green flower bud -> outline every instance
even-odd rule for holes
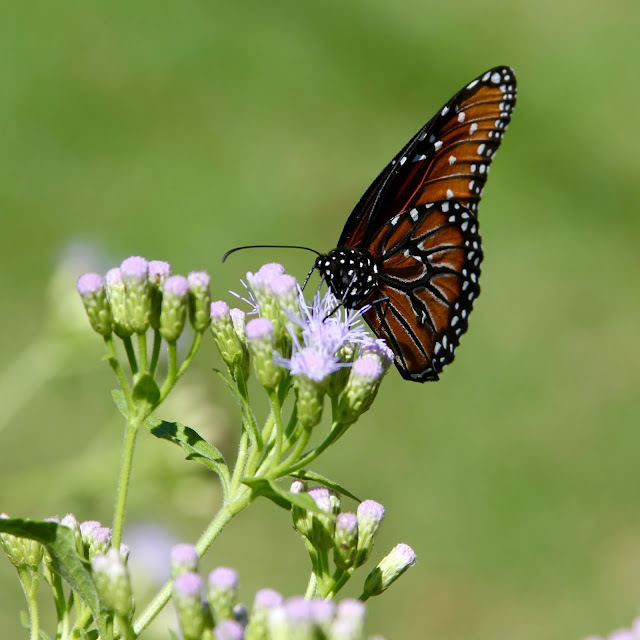
[[[206,330],[210,323],[210,307],[211,303],[210,288],[210,276],[204,271],[198,272],[190,272],[188,276],[189,292],[189,315],[191,324],[195,331],[202,332]]]
[[[233,617],[233,608],[236,602],[239,579],[236,571],[227,567],[219,567],[210,572],[208,580],[208,599],[214,621],[216,625],[221,621]]]
[[[149,328],[151,301],[151,289],[148,277],[148,261],[140,256],[132,256],[123,261],[120,268],[125,286],[125,304],[128,321],[133,331],[137,333],[144,333]]]
[[[416,556],[413,550],[406,544],[400,543],[394,547],[390,553],[385,557],[369,575],[366,579],[361,598],[364,599],[381,594],[411,566],[415,565]]]
[[[94,330],[101,335],[106,336],[112,332],[113,326],[113,321],[110,307],[108,301],[103,279],[99,274],[93,273],[87,273],[79,277],[77,284],[77,289],[81,297],[91,325]]]
[[[129,576],[126,566],[121,557],[118,550],[114,548],[109,548],[106,554],[99,554],[93,557],[91,564],[93,576],[101,603],[107,609],[122,617],[127,618],[133,613],[133,601]]]
[[[200,640],[206,625],[206,617],[201,596],[203,584],[202,578],[196,572],[185,572],[177,576],[174,581],[172,586],[173,598],[177,608],[184,640]]]
[[[350,376],[351,367],[343,366],[331,374],[327,392],[330,397],[337,397],[344,389]],[[352,363],[358,352],[358,345],[353,343],[348,343],[338,350],[337,355],[340,363],[345,364]]]
[[[358,529],[358,549],[354,563],[354,567],[358,567],[365,563],[369,557],[374,544],[376,535],[385,514],[385,509],[381,504],[373,500],[366,500],[359,504],[357,511]]]
[[[120,268],[113,268],[107,272],[105,277],[106,289],[114,325],[114,331],[118,337],[123,338],[129,337],[133,332],[127,316],[126,303],[126,291],[122,273]]]
[[[283,375],[283,369],[276,365],[273,360],[273,354],[275,346],[275,340],[273,324],[267,318],[256,318],[247,323],[246,328],[246,334],[247,344],[253,359],[254,370],[261,385],[266,389],[270,391],[274,390],[277,386]]]
[[[355,421],[370,408],[377,394],[383,373],[383,368],[378,358],[369,355],[358,358],[353,365],[345,388],[339,399],[336,415],[339,421],[345,423],[351,423]]]
[[[160,324],[160,317],[162,304],[163,290],[164,285],[167,279],[171,274],[171,268],[168,262],[156,260],[149,261],[149,270],[150,296],[151,300],[150,305],[150,325],[155,330],[159,330]]]
[[[252,610],[245,632],[244,640],[270,640],[268,633],[268,622],[269,612],[276,607],[281,607],[284,599],[280,593],[271,589],[262,589],[256,593]]]
[[[163,297],[160,318],[160,333],[165,340],[169,343],[175,343],[184,329],[187,310],[188,284],[187,280],[184,276],[176,275],[168,277],[163,288]]]
[[[43,559],[44,549],[43,545],[36,541],[26,538],[18,537],[8,533],[0,533],[0,545],[3,549],[11,563],[17,568],[23,567],[27,566],[34,570],[39,566]],[[5,519],[10,517],[3,513],[0,518]]]
[[[304,537],[308,536],[310,529],[310,523],[307,518],[307,511],[298,506],[293,504],[291,510],[294,528]],[[291,485],[289,491],[295,494],[307,493],[307,484],[300,480],[294,480]]]
[[[216,346],[229,370],[234,377],[237,368],[240,367],[244,373],[246,378],[248,374],[248,350],[239,337],[235,329],[228,305],[222,301],[216,301],[211,303],[210,307],[211,325],[211,330]]]
[[[344,570],[348,569],[353,565],[356,555],[358,539],[358,523],[357,516],[353,513],[345,512],[339,514],[337,517],[334,538],[334,560],[337,567]]]
[[[171,548],[170,557],[171,574],[174,578],[178,575],[184,573],[196,572],[198,565],[198,555],[194,545],[184,543],[175,545]]]
[[[308,512],[307,517],[310,524],[310,530],[307,537],[311,543],[316,549],[323,550],[331,549],[333,545],[333,539],[335,527],[335,520],[331,517],[333,512],[329,490],[324,487],[312,488],[308,493],[314,500],[317,506],[323,513],[313,512]]]

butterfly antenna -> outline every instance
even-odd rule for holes
[[[309,251],[314,253],[318,256],[322,255],[317,251],[311,248],[305,246],[291,245],[247,245],[245,246],[236,247],[228,251],[223,255],[222,262],[224,263],[231,254],[241,250],[259,248],[277,248],[296,249],[300,249]]]

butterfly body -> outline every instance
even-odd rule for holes
[[[349,309],[372,305],[363,315],[376,335],[386,340],[395,355],[395,364],[404,378],[416,381],[437,380],[444,366],[452,361],[461,336],[467,329],[469,314],[480,290],[478,281],[483,254],[477,219],[477,208],[491,163],[510,119],[516,96],[515,74],[509,67],[495,67],[476,78],[450,99],[386,166],[362,197],[347,220],[336,249],[317,259],[315,266],[341,303]]]

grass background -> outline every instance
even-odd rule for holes
[[[314,467],[360,495],[384,502],[388,513],[374,557],[401,540],[414,546],[420,563],[384,596],[371,602],[369,629],[389,637],[458,640],[577,638],[630,623],[640,602],[640,502],[638,392],[640,381],[638,209],[640,161],[638,55],[639,5],[623,0],[600,4],[563,0],[535,2],[294,2],[149,1],[94,3],[61,1],[5,4],[0,25],[0,216],[1,363],[0,510],[33,518],[72,511],[80,518],[110,522],[122,428],[108,395],[112,384],[97,336],[60,330],[79,321],[73,287],[90,244],[102,254],[102,270],[133,254],[169,260],[177,273],[206,267],[213,275],[213,297],[226,297],[246,271],[276,259],[301,278],[309,268],[309,255],[280,251],[248,252],[220,265],[221,253],[238,244],[265,242],[307,244],[326,251],[334,246],[349,211],[376,173],[449,96],[487,67],[509,63],[519,74],[519,102],[480,207],[485,256],[481,296],[455,362],[437,384],[415,385],[389,374],[374,409]],[[140,439],[128,511],[131,525],[160,525],[168,539],[195,540],[220,499],[213,478],[182,460],[178,450],[144,435]],[[241,571],[243,600],[267,584],[290,594],[305,590],[307,564],[286,513],[258,503],[229,526],[204,565],[230,564]],[[230,454],[238,432],[234,403],[209,371],[218,361],[207,345],[163,416],[191,424]],[[24,637],[15,611],[24,604],[12,566],[0,559],[1,637]],[[43,351],[42,333],[73,336],[55,351]]]

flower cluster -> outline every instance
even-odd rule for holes
[[[293,382],[297,400],[297,420],[307,430],[319,423],[322,417],[324,396],[330,396],[334,412],[334,419],[344,424],[350,424],[369,408],[377,393],[382,378],[393,360],[393,354],[383,341],[371,338],[365,330],[361,318],[363,311],[345,310],[330,291],[321,298],[318,292],[310,306],[306,303],[296,279],[285,272],[283,265],[272,263],[263,266],[255,273],[247,273],[248,299],[242,298],[252,306],[250,314],[258,316],[248,320],[242,310],[230,309],[222,300],[211,304],[212,330],[216,344],[233,378],[249,376],[249,359],[261,385],[270,393]]]
[[[172,591],[179,617],[184,640],[199,640],[212,637],[217,640],[364,640],[365,604],[359,600],[345,599],[338,603],[320,598],[305,599],[302,595],[286,599],[277,591],[267,588],[257,591],[251,609],[237,601],[239,575],[233,568],[219,567],[210,572],[206,584],[198,573],[196,549],[190,545],[182,544],[174,547],[171,554],[172,573],[174,577]],[[203,605],[202,596],[205,592],[207,606]]]
[[[323,571],[316,574],[315,592],[322,597],[333,597],[350,578],[354,571],[366,563],[371,554],[379,528],[385,515],[385,507],[373,500],[365,500],[359,504],[356,513],[341,510],[339,494],[324,487],[318,487],[307,490],[304,482],[297,480],[292,483],[291,492],[297,494],[306,493],[314,500],[317,511],[306,510],[294,505],[292,511],[294,527],[306,541],[313,566],[323,566]],[[364,583],[361,600],[381,594],[411,566],[415,565],[416,555],[408,545],[400,543],[370,572]],[[332,573],[328,571],[329,553],[332,553],[335,569]]]

